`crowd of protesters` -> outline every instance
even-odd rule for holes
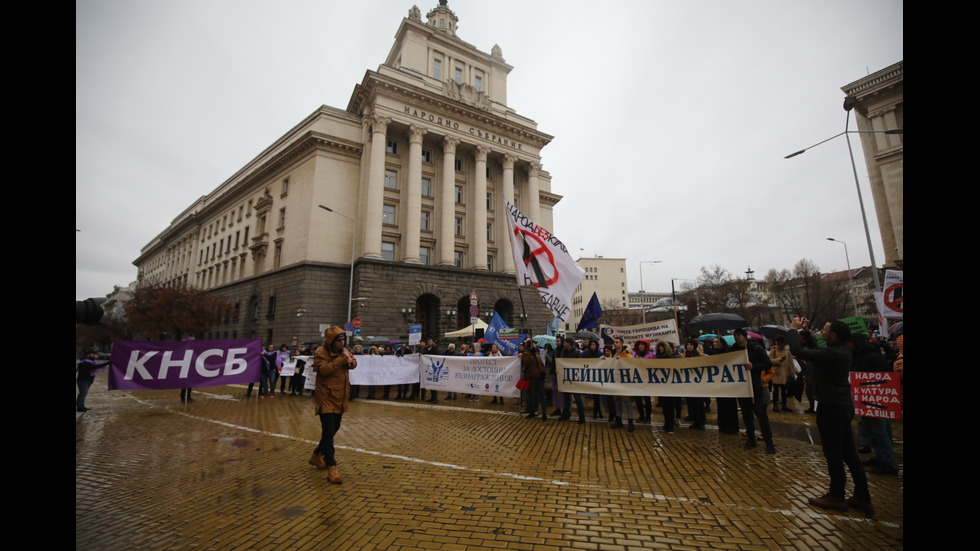
[[[688,339],[681,348],[670,341],[639,339],[630,346],[619,337],[610,345],[603,345],[596,339],[578,341],[560,336],[540,348],[531,338],[518,345],[523,389],[517,401],[527,418],[570,420],[574,404],[578,424],[584,424],[589,410],[593,419],[605,419],[611,428],[634,432],[638,423],[652,425],[653,408],[661,409],[664,433],[672,433],[688,421],[688,429],[706,430],[706,414],[711,412],[711,398],[587,395],[559,391],[557,358],[672,358],[704,356],[746,350],[754,395],[750,398],[715,398],[719,433],[738,435],[740,410],[747,450],[758,446],[754,428],[758,425],[767,453],[776,453],[768,412],[794,412],[815,414],[831,479],[830,493],[809,500],[812,505],[837,510],[858,509],[874,515],[864,467],[877,474],[898,474],[899,469],[892,446],[890,421],[879,418],[859,417],[857,444],[850,423],[855,413],[850,391],[849,372],[895,372],[904,377],[903,337],[886,341],[851,332],[843,322],[828,322],[819,333],[827,345],[819,348],[806,318],[794,319],[789,331],[767,340],[742,328],[734,331],[732,345],[721,335],[706,340]],[[345,371],[356,366],[355,356],[420,354],[452,356],[502,356],[499,346],[486,342],[449,344],[442,350],[431,337],[414,350],[391,343],[366,348],[360,343],[348,349],[337,335],[326,353],[324,347],[300,347],[293,353],[285,343],[277,349],[270,343],[263,351],[259,398],[273,398],[278,380],[281,394],[304,396],[304,368],[325,372],[326,361],[343,365],[343,403],[334,404],[317,397],[317,413],[321,417],[323,436],[309,463],[327,471],[330,482],[341,482],[334,460],[332,441],[349,400],[359,399],[360,388],[350,385]],[[396,400],[421,400],[438,404],[438,393],[415,384],[367,386],[366,399],[390,399],[393,386]],[[109,362],[98,363],[89,351],[78,364],[77,412],[86,412],[85,397],[95,373]],[[845,465],[851,472],[856,491],[852,497],[844,498]],[[284,365],[294,355],[299,356],[293,376],[278,378]],[[455,392],[446,392],[442,400],[459,400]],[[319,375],[313,396],[323,392]],[[311,359],[322,353],[327,355],[316,366]],[[504,398],[493,397],[492,405],[504,404]],[[180,401],[191,402],[188,388]],[[248,385],[245,398],[252,396],[253,383]],[[480,395],[467,395],[467,400],[480,401]],[[858,453],[874,454],[862,462]],[[799,407],[790,407],[793,399]]]

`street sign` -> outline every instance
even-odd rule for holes
[[[358,336],[362,334],[362,329],[359,327],[355,328],[354,327],[353,334],[354,336]]]
[[[352,321],[352,323],[353,327],[358,328],[356,327],[361,327],[362,323],[362,320],[359,318],[354,318]]]
[[[473,289],[470,294],[470,324],[476,324],[479,318],[478,298],[477,293],[475,289]]]
[[[344,326],[345,331],[349,332],[353,330],[354,328],[353,324],[349,322],[346,322]]]

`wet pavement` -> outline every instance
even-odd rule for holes
[[[107,391],[103,374],[89,392],[89,412],[76,414],[76,550],[309,549],[574,549],[597,550],[662,549],[903,549],[903,476],[868,474],[877,515],[869,519],[857,510],[841,513],[812,508],[806,499],[827,492],[827,470],[816,435],[815,417],[801,412],[808,404],[794,404],[790,412],[772,413],[777,453],[743,449],[744,437],[719,434],[710,413],[708,431],[681,429],[664,434],[658,408],[652,424],[638,424],[632,433],[589,418],[587,422],[525,419],[515,398],[494,406],[488,396],[475,403],[464,398],[435,405],[400,400],[353,400],[336,439],[338,468],[345,482],[334,486],[307,461],[320,435],[310,396],[244,397],[245,387],[227,386],[194,390],[194,403],[180,404],[178,391]],[[893,423],[896,455],[903,459],[903,423]]]

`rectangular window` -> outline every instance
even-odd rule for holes
[[[421,180],[421,190],[422,196],[427,197],[432,197],[432,182],[430,178],[424,177]]]
[[[394,261],[395,256],[394,255],[395,248],[395,244],[391,242],[382,242],[382,249],[381,253],[384,260],[390,261]]]
[[[392,170],[385,170],[385,179],[384,184],[385,188],[390,189],[397,189],[397,172]]]
[[[424,265],[430,265],[430,247],[421,246],[420,249],[420,262]]]
[[[433,77],[437,80],[441,80],[441,60],[437,59],[433,61]]]
[[[460,251],[454,251],[454,263],[455,267],[460,268],[464,267],[463,266],[463,253]]]
[[[276,243],[274,253],[274,267],[277,268],[281,266],[282,258],[282,243]]]
[[[487,223],[487,240],[488,242],[492,242],[494,241],[493,236],[493,227],[492,223]]]
[[[454,185],[454,195],[455,203],[459,204],[463,204],[463,187],[460,185]]]
[[[386,152],[390,154],[394,154],[397,155],[397,142],[392,140],[387,140],[386,145]]]
[[[487,210],[493,210],[492,201],[492,193],[488,192],[486,196],[486,206]]]
[[[456,68],[454,77],[457,84],[462,84],[463,72],[464,71],[460,68]]]
[[[463,236],[463,219],[457,216],[455,219],[454,231],[454,235],[458,237]]]
[[[488,254],[487,259],[487,266],[489,271],[493,271],[494,270],[493,265],[493,256]]]
[[[482,86],[482,77],[480,76],[475,76],[475,88],[477,92],[481,92],[483,91]]]
[[[491,180],[492,179],[491,174],[491,169],[488,165],[486,168],[486,178],[487,180]]]
[[[284,196],[288,194],[289,180],[289,178],[284,178],[282,184],[282,190],[281,195]]]
[[[456,159],[455,160],[455,171],[458,172],[462,172],[463,170],[463,160],[458,158]]]
[[[240,243],[240,235],[241,231],[239,230],[240,231],[236,231],[234,248],[236,251],[239,247]]]
[[[430,163],[430,165],[432,161],[432,157],[431,152],[432,151],[423,149],[421,153],[421,157],[423,162],[426,163]]]
[[[274,295],[269,297],[268,301],[267,312],[267,316],[266,314],[267,319],[274,319],[275,315],[276,303],[276,298]]]
[[[284,207],[280,209],[279,214],[279,223],[278,228],[284,228],[285,224],[286,209]]]
[[[390,225],[395,225],[396,223],[395,215],[396,213],[394,205],[385,204],[383,207],[383,224]]]
[[[420,229],[424,231],[431,230],[430,219],[431,221],[431,212],[422,210],[420,214]]]

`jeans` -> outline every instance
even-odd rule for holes
[[[77,378],[78,395],[76,401],[76,410],[82,410],[85,406],[85,400],[88,392],[93,382],[93,379],[83,378]]]
[[[677,404],[681,403],[682,398],[678,397],[661,397],[659,399],[662,408],[664,419],[664,430],[669,431],[673,430],[677,424]]]
[[[738,403],[742,410],[742,415],[749,442],[755,444],[755,418],[759,419],[759,427],[765,441],[768,446],[773,446],[773,437],[767,411],[770,403],[769,392],[768,388],[763,388],[756,395],[754,400],[749,398],[739,398]]]
[[[540,378],[530,378],[529,381],[530,385],[528,399],[528,411],[530,415],[535,416],[538,406],[540,405],[542,417],[547,418],[547,404],[544,398],[544,381]]]
[[[846,477],[845,464],[850,472],[855,484],[855,495],[870,502],[867,478],[855,445],[851,422],[854,416],[853,405],[829,405],[821,402],[816,412],[818,429],[821,437],[823,452],[828,465],[830,480],[830,495],[844,499],[845,495]]]
[[[891,438],[890,421],[886,419],[863,417],[859,418],[858,427],[861,439],[861,443],[864,444],[866,439],[874,454],[874,457],[878,464],[886,467],[897,468],[897,462],[895,457]]]
[[[321,439],[314,453],[318,452],[322,454],[324,461],[327,466],[336,466],[335,458],[334,437],[339,430],[342,419],[342,414],[328,413],[323,413],[319,415],[321,426]]]
[[[706,415],[705,400],[702,398],[688,398],[688,412],[692,422],[691,427],[694,428],[705,429]]]
[[[270,388],[272,393],[274,393],[275,385],[274,371],[270,371],[268,372],[262,372],[260,380],[259,393],[260,396],[265,396],[270,394]]]

